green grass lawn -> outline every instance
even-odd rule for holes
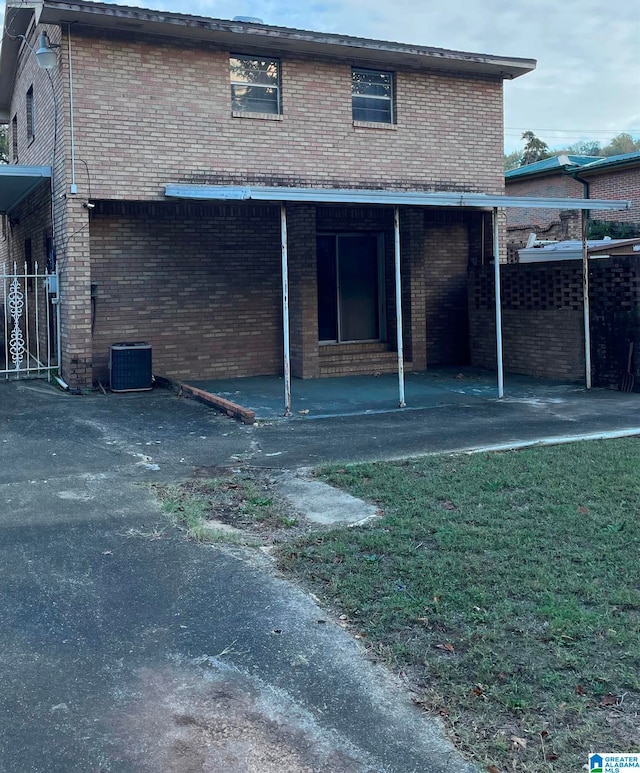
[[[411,461],[324,468],[317,474],[326,481],[379,505],[385,515],[365,527],[338,529],[293,541],[280,548],[280,562],[349,619],[353,632],[361,636],[372,654],[406,677],[423,709],[441,716],[458,747],[490,771],[580,771],[592,751],[640,751],[640,440],[632,439],[567,445],[506,453],[430,457]]]

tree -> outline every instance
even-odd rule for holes
[[[549,157],[550,155],[548,145],[540,139],[531,131],[525,131],[522,135],[522,139],[526,141],[521,157],[520,166],[524,166]]]
[[[504,155],[504,164],[505,172],[520,166],[522,151],[517,150]]]
[[[612,139],[610,143],[601,149],[601,155],[608,156],[618,155],[637,152],[640,151],[640,139],[634,140],[631,134],[623,132]]]
[[[601,148],[600,143],[596,140],[588,140],[586,141],[582,141],[569,146],[565,151],[557,151],[558,154],[563,153],[570,155],[589,156],[601,156]]]

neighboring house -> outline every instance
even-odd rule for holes
[[[510,196],[555,196],[571,198],[612,199],[626,199],[632,202],[631,209],[621,212],[604,212],[592,213],[592,221],[615,223],[626,227],[614,236],[629,237],[640,236],[640,152],[604,158],[586,156],[560,155],[505,172],[505,193]],[[541,238],[561,241],[581,238],[582,223],[580,213],[575,210],[516,209],[507,208],[507,245],[509,262],[517,262],[517,251],[525,246],[530,233],[534,232]]]
[[[107,380],[110,345],[123,341],[146,341],[153,346],[154,372],[178,379],[283,373],[283,227],[287,237],[289,337],[293,375],[302,377],[379,372],[397,367],[398,303],[402,299],[405,366],[469,362],[467,266],[489,261],[491,251],[490,206],[464,204],[462,193],[496,195],[504,192],[502,118],[503,80],[518,77],[536,66],[532,60],[473,54],[281,28],[257,22],[219,20],[84,1],[8,2],[0,64],[0,118],[10,124],[12,165],[0,179],[0,200],[6,213],[1,253],[12,261],[56,265],[59,271],[61,372],[72,387]],[[394,280],[394,237],[402,241],[401,283]],[[410,206],[412,193],[442,192],[425,207]],[[36,62],[36,51],[52,60],[45,71]]]

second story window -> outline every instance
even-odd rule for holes
[[[389,72],[357,68],[352,68],[352,113],[354,121],[394,124],[393,74]]]
[[[26,125],[27,141],[29,142],[34,139],[35,135],[34,110],[34,100],[33,85],[28,90],[26,96]]]
[[[230,62],[232,108],[233,112],[241,112],[271,114],[277,115],[281,113],[280,85],[280,62],[276,59],[267,59],[245,56],[231,55]]]

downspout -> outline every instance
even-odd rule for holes
[[[592,383],[590,322],[589,274],[589,257],[587,237],[587,232],[588,226],[586,212],[584,209],[582,213],[582,269],[583,279],[582,283],[583,293],[583,313],[584,335],[585,357],[585,385],[587,390],[591,389]]]
[[[577,172],[573,172],[572,176],[575,180],[583,184],[583,198],[588,199],[590,198],[590,182],[582,178],[581,178]],[[586,221],[590,221],[590,210],[583,210],[584,216],[588,220]]]
[[[592,383],[591,342],[590,329],[589,257],[588,246],[588,235],[590,216],[590,210],[581,210],[582,265],[583,315],[585,358],[585,385],[587,390],[591,389]],[[590,182],[580,177],[578,173],[574,172],[572,176],[575,180],[583,184],[583,198],[590,199]]]

